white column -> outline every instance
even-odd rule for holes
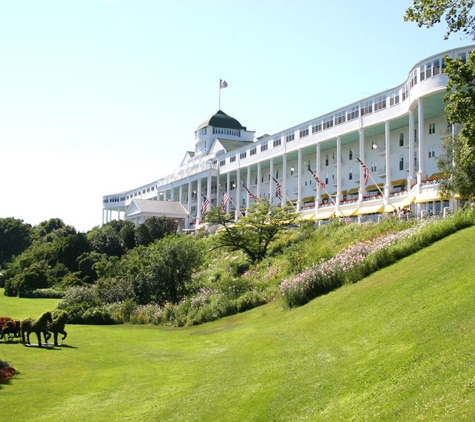
[[[319,142],[316,146],[316,161],[315,170],[316,174],[320,179],[321,181],[321,174],[320,176],[321,168],[321,145]],[[317,213],[318,209],[318,205],[320,201],[321,195],[321,188],[319,184],[315,181],[311,183],[316,183],[315,204],[315,213]]]
[[[367,163],[365,163],[365,158],[364,156],[365,148],[364,141],[365,143],[364,130],[365,129],[361,128],[359,130],[359,157],[361,161],[367,165]],[[359,165],[360,169],[360,184],[359,201],[362,202],[363,197],[366,191],[363,174],[363,169],[361,165]]]
[[[198,179],[197,182],[197,199],[196,204],[197,210],[196,208],[197,218],[197,223],[201,221],[201,212],[202,198],[201,183],[201,179]]]
[[[342,198],[341,199],[342,194],[341,190],[342,182],[342,162],[341,158],[342,154],[341,149],[341,138],[339,135],[337,138],[337,158],[336,156],[337,164],[337,190],[336,199],[335,201],[337,205],[339,205]]]
[[[188,183],[188,199],[187,210],[189,214],[189,218],[191,219],[191,212],[192,194],[192,183],[190,180]]]
[[[281,205],[282,207],[286,206],[287,202],[290,198],[287,197],[287,155],[284,151],[283,157],[283,161],[282,166],[283,166],[282,171],[282,198]]]
[[[173,201],[174,201],[174,189],[175,188],[171,187],[171,191],[170,200]]]
[[[250,190],[251,178],[251,172],[250,165],[248,168],[247,166],[246,184],[246,185]],[[246,194],[246,210],[248,210],[250,206],[250,199],[249,194]]]
[[[415,136],[414,119],[414,115],[413,111],[409,110],[409,158],[408,156],[409,164],[408,187],[409,190],[415,180],[414,159],[415,153],[414,155],[415,149]]]
[[[417,180],[419,185],[426,179],[425,165],[424,142],[424,118],[423,103],[423,99],[419,98],[418,101],[418,156],[419,168],[417,176]]]
[[[183,185],[180,185],[179,188],[179,198],[178,202],[181,203],[182,203],[183,199]]]
[[[230,178],[231,174],[229,171],[227,174],[226,188],[226,192],[228,195],[229,196],[231,195],[230,190],[230,186],[231,186],[230,182]],[[230,201],[228,201],[228,202],[226,205],[226,214],[230,213],[229,212],[230,206]]]
[[[211,202],[211,189],[212,181],[211,172],[207,177],[207,193],[206,195],[207,199]]]
[[[242,214],[240,213],[241,203],[241,197],[240,193],[241,189],[240,168],[236,172],[236,182],[235,191],[236,191],[235,195],[236,201],[235,199],[236,209],[235,217],[236,221],[240,216]]]
[[[257,181],[256,196],[259,198],[261,198],[261,177],[262,179],[261,170],[261,163],[260,161],[257,165]]]
[[[389,198],[391,191],[392,186],[391,185],[391,159],[390,136],[390,126],[389,121],[385,121],[385,159],[386,173],[385,171],[386,176],[385,193],[386,198]]]
[[[269,202],[273,204],[274,202],[275,189],[273,177],[273,159],[271,158],[269,162],[270,163],[269,172]]]
[[[302,203],[302,155],[302,151],[300,148],[298,151],[298,157],[297,170],[298,174],[297,181],[298,184],[297,189],[297,211],[300,211]]]

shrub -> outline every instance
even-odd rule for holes
[[[8,363],[0,360],[0,383],[4,383],[8,381],[16,372],[15,368],[14,368]]]

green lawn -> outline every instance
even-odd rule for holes
[[[191,328],[174,329],[146,326],[67,326],[66,346],[49,349],[28,348],[18,343],[0,343],[0,359],[10,362],[19,372],[8,384],[0,387],[0,421],[300,421],[452,421],[475,420],[475,226],[451,236],[354,285],[344,287],[291,312],[274,303],[213,323]],[[13,317],[36,316],[54,307],[54,300],[8,298],[0,295],[0,315]]]

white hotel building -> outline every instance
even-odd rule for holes
[[[409,72],[407,79],[400,85],[274,134],[257,138],[236,120],[220,110],[196,128],[194,151],[186,153],[179,167],[170,174],[135,189],[103,197],[103,224],[114,218],[127,218],[138,224],[151,215],[165,215],[182,220],[181,228],[191,228],[202,220],[201,207],[205,196],[214,205],[220,205],[225,191],[232,199],[226,206],[228,212],[244,213],[253,201],[245,187],[258,197],[270,199],[274,204],[291,202],[304,218],[319,220],[342,216],[362,219],[403,208],[410,208],[413,214],[438,213],[447,207],[457,208],[457,199],[441,201],[438,195],[439,171],[437,167],[437,157],[442,154],[443,138],[453,135],[454,129],[446,122],[443,99],[448,78],[442,73],[445,56],[465,59],[474,45],[440,53],[418,62]],[[370,180],[364,184],[363,169],[356,158],[361,159],[370,170]],[[309,168],[326,184],[325,189],[318,185]],[[276,181],[281,185],[282,199],[278,199]]]

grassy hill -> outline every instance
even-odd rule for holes
[[[285,309],[276,302],[222,320],[196,327],[173,329],[150,326],[67,326],[68,336],[63,347],[43,349],[25,347],[18,342],[0,344],[0,359],[10,362],[19,372],[9,384],[0,387],[0,417],[2,421],[138,421],[432,421],[437,420],[458,421],[475,419],[475,291],[473,287],[475,270],[475,226],[452,235],[356,284],[343,287],[294,310]],[[54,307],[54,301],[0,297],[0,315],[13,317],[34,316]]]

